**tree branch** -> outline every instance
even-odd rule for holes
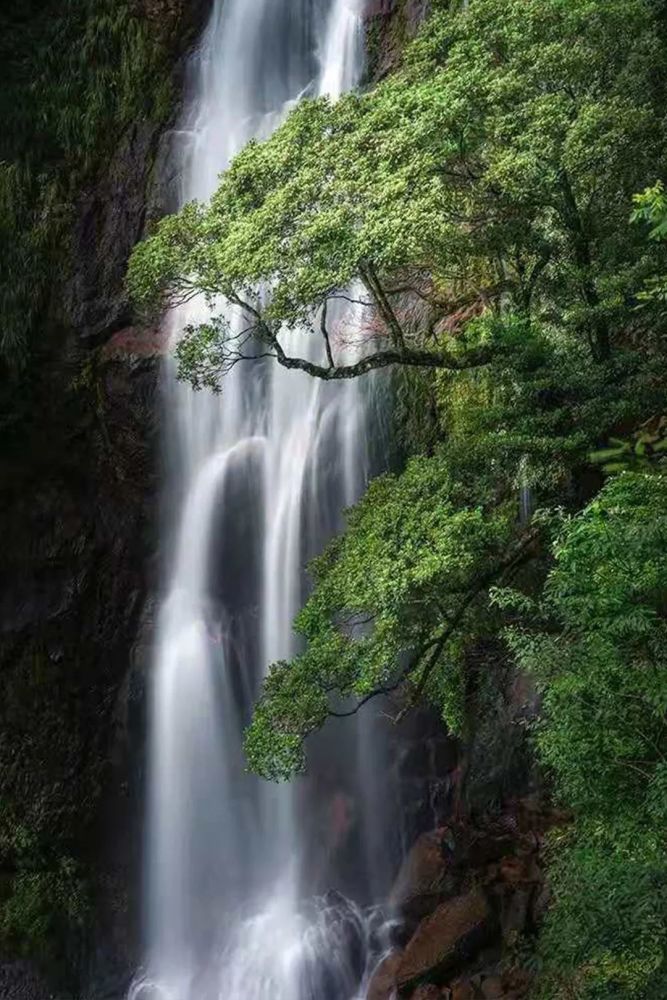
[[[418,652],[413,655],[410,662],[399,675],[395,681],[388,685],[375,689],[363,697],[352,709],[342,712],[328,711],[328,715],[335,718],[346,718],[357,714],[364,705],[374,698],[381,695],[387,695],[398,689],[418,665],[424,655],[438,642],[437,638],[422,646]]]
[[[527,551],[539,535],[539,527],[534,527],[512,547],[506,557],[485,574],[481,576],[473,590],[469,592],[460,604],[442,635],[434,652],[431,656],[422,673],[409,704],[400,714],[397,720],[398,722],[421,696],[431,675],[437,664],[438,657],[447,641],[458,627],[465,616],[468,610],[483,590],[487,590],[491,583],[508,570],[524,559]]]
[[[354,378],[374,370],[396,365],[426,368],[442,368],[457,371],[486,364],[490,359],[490,354],[480,352],[464,361],[445,354],[414,350],[399,351],[393,350],[376,352],[366,356],[354,364],[337,366],[329,368],[300,357],[287,356],[281,347],[275,354],[277,362],[286,368],[301,370],[315,377],[325,380],[337,380]]]
[[[327,325],[327,310],[328,302],[325,298],[321,312],[321,332],[324,340],[327,358],[329,363],[329,368],[334,369],[335,365],[332,353]]]
[[[223,332],[215,344],[207,344],[201,356],[197,355],[196,344],[197,326],[185,328],[189,335],[189,348],[181,356],[180,378],[191,381],[195,388],[203,386],[218,388],[218,380],[241,362],[271,357],[284,368],[303,371],[313,377],[328,381],[351,379],[372,371],[396,365],[417,368],[462,371],[487,365],[498,352],[488,346],[480,347],[461,356],[443,350],[435,351],[406,347],[400,330],[400,346],[393,345],[390,349],[373,351],[348,364],[336,365],[326,324],[327,314],[324,305],[318,333],[325,342],[327,364],[322,364],[304,357],[288,355],[280,342],[278,329],[264,317],[258,306],[235,294],[227,296],[230,301],[248,315],[249,323],[240,334],[225,335],[225,320],[219,324]],[[399,323],[389,305],[393,322]],[[201,328],[209,327],[218,321],[213,320]]]
[[[473,589],[468,591],[451,618],[440,634],[415,654],[408,665],[391,685],[377,688],[362,698],[353,709],[345,712],[328,712],[330,716],[340,718],[352,716],[373,698],[394,692],[420,665],[424,657],[429,654],[408,704],[399,712],[394,721],[398,724],[422,696],[429,679],[437,665],[440,656],[447,642],[457,630],[469,609],[483,590],[487,589],[493,581],[525,560],[529,550],[539,536],[540,527],[534,527],[512,546],[506,556],[490,570],[479,578]]]
[[[405,343],[402,329],[394,311],[374,269],[371,263],[365,263],[359,268],[363,281],[374,301],[380,314],[387,325],[394,346],[401,352],[405,351]]]

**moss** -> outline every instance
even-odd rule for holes
[[[54,302],[53,275],[68,272],[68,240],[76,197],[102,166],[129,125],[143,120],[164,121],[173,105],[171,60],[174,28],[180,9],[172,4],[158,25],[131,0],[28,0],[16,8],[0,12],[0,60],[5,70],[0,98],[0,357],[6,365],[18,369],[28,363],[46,305]]]

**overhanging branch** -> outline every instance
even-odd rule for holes
[[[508,571],[517,567],[528,558],[532,547],[539,536],[540,529],[536,526],[531,529],[510,548],[505,557],[487,572],[479,577],[474,587],[468,590],[451,617],[441,631],[412,657],[410,663],[391,684],[379,687],[368,693],[350,710],[343,712],[328,711],[330,716],[338,718],[348,717],[355,714],[366,704],[374,698],[394,692],[422,666],[422,669],[409,702],[399,713],[394,721],[400,722],[421,697],[445,647],[462,623],[468,611],[483,591],[488,589],[492,583]]]

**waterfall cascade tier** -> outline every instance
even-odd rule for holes
[[[359,495],[369,474],[368,382],[331,385],[271,366],[256,365],[235,370],[226,380],[221,396],[195,391],[177,382],[171,365],[166,368],[164,390],[171,476],[168,490],[176,499],[173,554],[158,622],[153,671],[147,848],[147,969],[132,989],[136,997],[149,990],[166,1000],[346,1000],[362,991],[370,927],[356,906],[335,893],[305,905],[299,900],[325,888],[340,832],[321,821],[332,801],[345,811],[350,798],[336,787],[336,762],[321,763],[319,777],[296,787],[274,787],[245,773],[241,736],[268,662],[295,653],[292,621],[305,595],[304,564],[341,525],[341,511]],[[229,159],[252,137],[267,135],[302,94],[325,93],[335,97],[357,84],[362,64],[361,0],[217,0],[193,70],[193,97],[179,134],[189,137],[181,152],[182,201],[208,198]],[[350,726],[335,748],[363,780],[374,750],[359,731]],[[361,808],[357,809],[358,847],[365,879],[372,882],[374,846]],[[175,333],[204,310],[199,303],[172,317]],[[332,754],[325,742],[319,751],[323,762]],[[365,808],[378,809],[369,790]]]

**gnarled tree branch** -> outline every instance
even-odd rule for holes
[[[221,334],[218,341],[199,360],[196,351],[187,351],[187,362],[182,363],[181,376],[196,385],[217,386],[217,379],[228,373],[241,362],[272,358],[284,368],[303,371],[313,377],[328,381],[352,379],[376,370],[393,366],[460,371],[481,366],[491,362],[494,352],[490,347],[482,347],[459,356],[446,351],[428,350],[406,346],[401,330],[399,347],[394,337],[391,348],[370,351],[349,364],[337,364],[333,354],[327,322],[327,301],[323,304],[320,316],[318,333],[323,339],[327,363],[321,363],[302,356],[294,356],[287,353],[279,340],[279,328],[265,317],[258,306],[237,295],[229,297],[231,302],[244,312],[249,321],[240,334]],[[226,326],[225,321],[213,320],[201,328],[217,324],[224,330]],[[399,324],[389,305],[388,322]],[[189,334],[196,338],[198,327],[189,328]],[[188,372],[188,364],[197,372],[194,378]]]

